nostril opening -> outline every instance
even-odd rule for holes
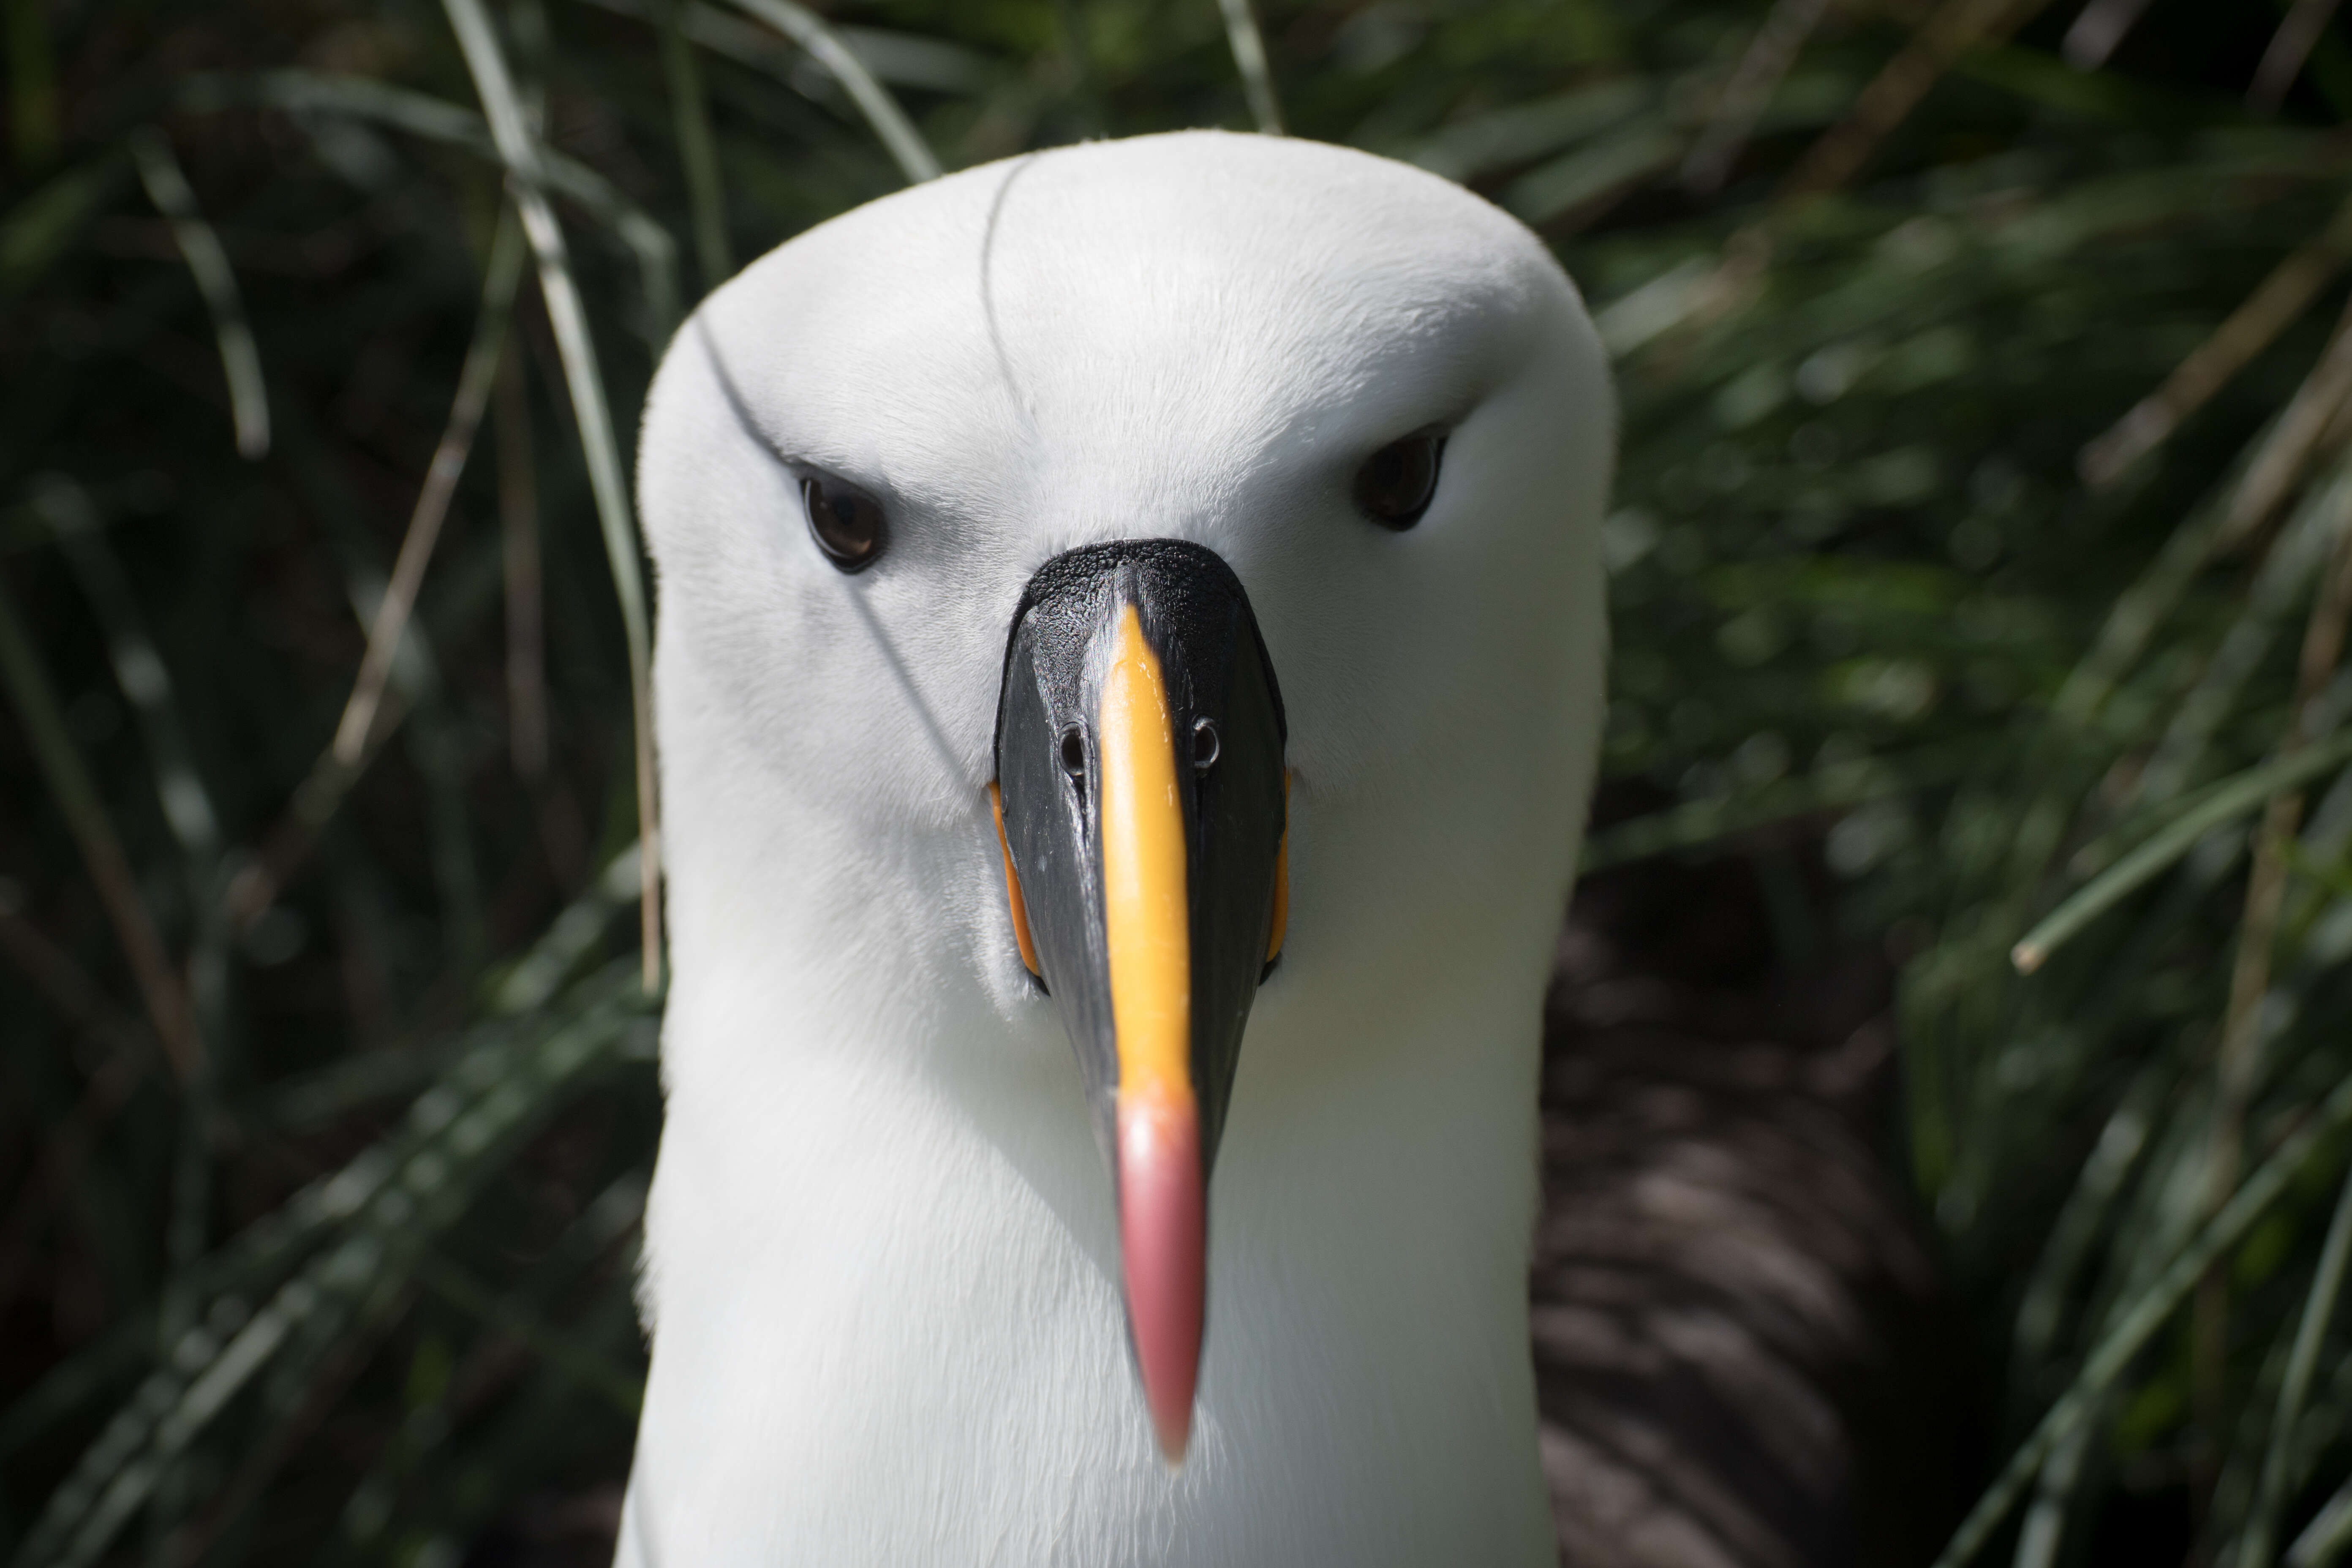
[[[1210,720],[1203,718],[1196,721],[1193,727],[1193,750],[1192,763],[1196,771],[1204,772],[1214,764],[1220,753],[1219,737],[1214,725]]]
[[[1083,780],[1086,770],[1086,745],[1082,731],[1076,726],[1063,732],[1059,747],[1061,763],[1066,774],[1074,781]]]

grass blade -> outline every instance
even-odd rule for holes
[[[232,1309],[175,1336],[171,1353],[111,1419],[49,1501],[16,1559],[21,1568],[83,1568],[99,1558],[163,1482],[168,1470],[265,1370],[322,1361],[343,1338],[394,1305],[438,1236],[457,1218],[518,1139],[546,1118],[569,1087],[624,1047],[649,1004],[630,994],[617,963],[576,987],[563,1015],[520,1039],[494,1037],[466,1054],[416,1102],[394,1134],[368,1148],[289,1214],[309,1221],[308,1240],[337,1239],[314,1254],[248,1318]],[[187,1282],[218,1289],[220,1281],[198,1279]]]
[[[2326,1568],[2352,1547],[2352,1480],[2348,1480],[2327,1501],[2291,1547],[2285,1560],[2288,1568]]]
[[[510,206],[502,209],[488,261],[480,309],[445,428],[431,460],[389,583],[372,624],[361,668],[330,749],[337,765],[354,770],[362,759],[398,648],[457,483],[463,472],[503,357],[507,326],[521,274],[526,247]]]
[[[1717,99],[1699,137],[1684,162],[1681,173],[1685,184],[1695,191],[1713,192],[1725,182],[1771,97],[1827,10],[1827,0],[1777,0]]]
[[[1617,825],[1588,839],[1580,862],[1580,875],[1658,855],[1698,849],[1739,834],[1802,816],[1852,808],[1880,799],[1935,786],[1965,771],[1974,758],[1970,752],[1941,750],[1820,769],[1809,775],[1742,790],[1726,797],[1690,801]]]
[[[2279,504],[2294,492],[2352,391],[2352,307],[2347,307],[2325,351],[2276,421],[2247,470],[2233,499],[2216,548],[2225,551],[2255,536]]]
[[[193,78],[177,97],[181,107],[198,112],[212,112],[247,102],[293,113],[333,112],[383,124],[427,140],[457,145],[498,161],[501,155],[482,117],[460,105],[397,86],[358,77],[286,69],[243,76],[203,75]],[[596,171],[543,145],[538,147],[540,171],[547,190],[578,205],[621,241],[636,260],[651,339],[657,347],[666,342],[678,317],[675,242],[665,228]]]
[[[112,195],[125,164],[120,150],[114,150],[59,174],[16,205],[0,224],[0,301],[28,288],[66,248]]]
[[[233,270],[215,233],[203,216],[194,193],[162,132],[144,127],[132,134],[129,142],[144,187],[154,205],[168,220],[175,240],[212,317],[230,396],[238,453],[250,460],[267,456],[270,443],[270,420],[259,358]]]
[[[436,660],[425,637],[415,627],[393,645],[387,690],[369,739],[376,746],[414,710],[436,734],[410,741],[411,752],[428,788],[436,872],[456,910],[472,907],[462,772],[462,745],[449,731]],[[288,810],[231,878],[225,900],[231,924],[246,931],[268,910],[378,753],[364,748],[357,763],[345,767],[331,747],[321,752],[291,796]],[[373,627],[389,579],[373,559],[373,542],[354,522],[360,503],[320,459],[317,437],[299,403],[287,407],[280,434],[289,466],[304,484],[339,560],[347,603],[363,634]]]
[[[189,865],[193,890],[200,906],[209,900],[222,846],[217,816],[180,721],[171,676],[152,638],[121,567],[86,490],[62,476],[48,476],[40,481],[35,505],[47,521],[103,629],[117,681],[138,719],[151,759],[162,811]]]
[[[2296,755],[2252,768],[2210,786],[2137,847],[2065,900],[2011,948],[2011,961],[2020,973],[2030,973],[2040,968],[2053,952],[2106,910],[2175,863],[2209,832],[2254,809],[2275,795],[2297,786],[2352,757],[2352,734],[2343,734]]]
[[[2114,1319],[2067,1391],[2056,1401],[1974,1506],[1934,1563],[1933,1568],[1960,1568],[1979,1552],[2053,1448],[2089,1418],[2107,1392],[2225,1249],[2235,1244],[2333,1136],[2352,1123],[2352,1079],[2346,1079],[2247,1180],[2189,1245],[2179,1251],[2154,1282]]]
[[[942,170],[936,157],[893,98],[861,60],[817,15],[791,0],[733,0],[741,9],[786,35],[825,68],[849,94],[911,184],[937,178]]]
[[[2352,203],[2346,204],[2322,232],[2286,257],[2223,322],[2180,363],[2162,384],[2081,451],[2076,466],[2085,483],[2095,490],[2111,486],[2131,464],[2164,442],[2181,423],[2210,400],[2304,311],[2352,258]]]
[[[529,785],[538,785],[548,767],[548,731],[543,629],[544,600],[539,533],[538,496],[529,402],[518,355],[503,357],[492,414],[499,467],[498,505],[500,519],[506,638],[506,673],[510,761],[517,777]]]
[[[2110,1211],[2149,1141],[2157,1110],[2171,1083],[2163,1063],[2146,1067],[2107,1119],[2045,1243],[2015,1314],[2013,1342],[2018,1357],[2031,1365],[2045,1363],[2056,1340],[2077,1270],[2110,1224]]]
[[[1910,43],[1863,89],[1845,118],[1821,137],[1782,184],[1780,199],[1784,205],[1836,189],[1853,178],[1889,133],[1911,114],[1943,74],[1970,47],[2000,41],[2043,9],[2049,0],[1946,0],[1920,24]]]
[[[608,1360],[544,1321],[518,1302],[489,1289],[460,1267],[443,1258],[427,1256],[417,1268],[418,1279],[427,1289],[457,1307],[511,1337],[552,1368],[613,1405],[620,1413],[633,1419],[640,1413],[644,1393],[641,1381],[618,1369]]]
[[[5,6],[11,106],[11,135],[16,163],[20,173],[31,173],[51,162],[60,137],[59,97],[54,55],[46,8],[33,0],[13,0]]]
[[[2293,1436],[2303,1409],[2318,1361],[2323,1339],[2343,1284],[2348,1257],[2352,1258],[2352,1171],[2348,1173],[2335,1209],[2304,1307],[2278,1395],[2252,1514],[2242,1536],[2235,1568],[2269,1568],[2279,1514],[2285,1505]]]
[[[735,271],[727,229],[725,199],[707,98],[696,57],[682,26],[683,0],[664,0],[657,31],[680,160],[687,180],[704,292],[708,294]]]
[[[2179,697],[2160,737],[2125,800],[2153,805],[2176,796],[2205,768],[2205,758],[2271,649],[2324,573],[2331,552],[2352,521],[2352,459],[2336,462],[2323,486],[2307,495],[2263,556],[2244,595],[2243,605],[2213,647],[2195,682]]]
[[[1284,130],[1263,37],[1248,0],[1219,0],[1231,52],[1242,80],[1256,128],[1262,134],[1281,135]]]
[[[193,1082],[201,1071],[204,1052],[184,994],[93,781],[68,733],[51,683],[7,592],[0,587],[0,684],[5,684],[27,733],[37,765],[74,837],[138,984],[152,1024],[183,1084]]]
[[[515,199],[539,265],[541,295],[558,343],[588,467],[627,643],[635,748],[642,873],[643,974],[646,990],[655,990],[662,972],[659,884],[660,857],[650,689],[650,626],[639,550],[617,443],[583,304],[572,277],[562,234],[544,196],[540,154],[488,17],[478,0],[445,0],[501,156],[514,177]]]
[[[2248,106],[2262,113],[2276,112],[2336,8],[2339,0],[2294,0],[2263,57],[2247,93]]]
[[[104,631],[117,681],[138,718],[163,813],[180,846],[196,927],[187,964],[187,994],[194,1036],[220,1045],[235,1037],[226,989],[229,935],[222,907],[223,858],[217,818],[181,728],[168,669],[147,631],[134,595],[86,494],[69,480],[55,477],[43,485],[38,500]],[[165,1241],[165,1258],[175,1281],[207,1245],[213,1188],[212,1131],[221,1121],[209,1060],[184,1086]],[[161,1320],[163,1333],[173,1336],[194,1307],[191,1294],[167,1283]]]

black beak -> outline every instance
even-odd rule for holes
[[[1055,998],[1081,1068],[1118,1191],[1127,1304],[1139,1369],[1163,1455],[1180,1462],[1187,1443],[1203,1328],[1206,1184],[1228,1105],[1244,1025],[1257,987],[1280,951],[1286,910],[1285,722],[1274,673],[1241,583],[1213,551],[1176,540],[1134,540],[1072,551],[1045,564],[1024,590],[1009,637],[996,731],[999,825],[1023,960]]]

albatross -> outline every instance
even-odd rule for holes
[[[868,204],[786,243],[707,299],[665,355],[648,403],[638,472],[661,611],[655,679],[674,965],[661,1045],[667,1116],[647,1208],[641,1296],[652,1362],[616,1560],[626,1568],[745,1568],[771,1564],[1532,1564],[1557,1555],[1538,1458],[1526,1273],[1537,1195],[1539,1007],[1595,766],[1606,639],[1599,539],[1615,437],[1606,362],[1575,288],[1537,237],[1475,195],[1406,164],[1301,140],[1192,132],[1067,147],[974,169]]]

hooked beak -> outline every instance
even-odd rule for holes
[[[1128,1316],[1139,1378],[1163,1456],[1179,1464],[1188,1441],[1203,1330],[1207,1181],[1225,1116],[1244,1024],[1257,987],[1280,951],[1286,911],[1285,723],[1274,675],[1241,583],[1214,552],[1184,542],[1140,539],[1072,551],[1046,563],[1025,589],[1010,634],[997,724],[997,819],[1016,935],[1024,964],[1053,996],[1078,1060],[1117,1191]]]

